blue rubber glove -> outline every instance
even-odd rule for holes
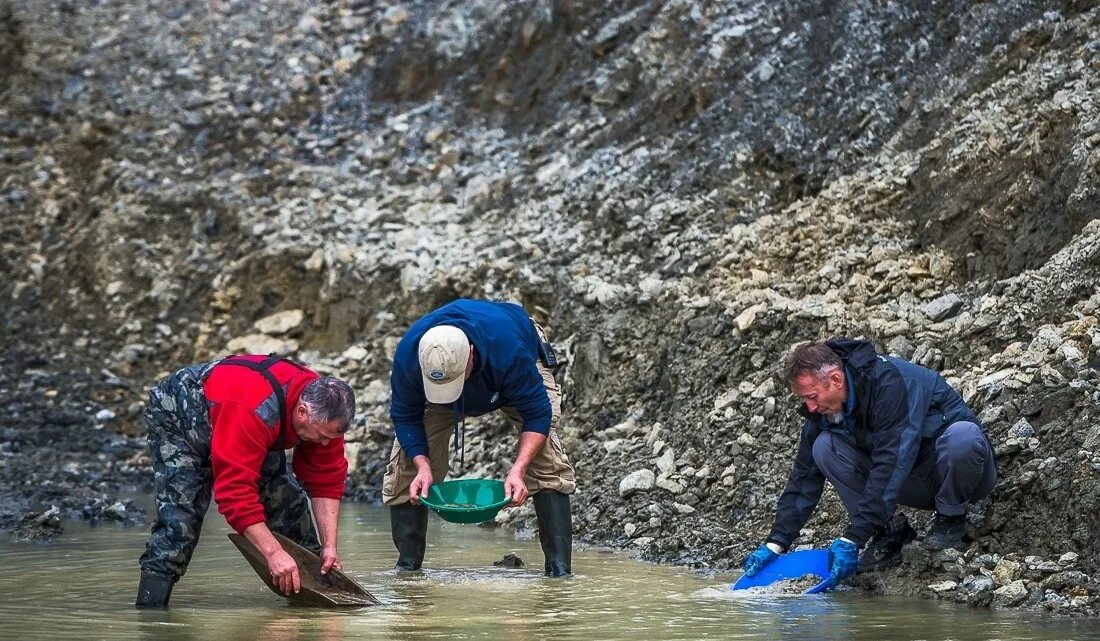
[[[855,572],[858,562],[859,549],[856,544],[843,538],[836,538],[828,548],[828,557],[831,576],[828,589],[833,589],[842,581],[850,576]]]
[[[753,576],[769,563],[778,558],[779,554],[769,548],[767,544],[761,544],[756,550],[746,557],[744,564],[744,574],[749,577]]]

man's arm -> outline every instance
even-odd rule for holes
[[[261,467],[271,445],[270,440],[273,430],[256,417],[251,408],[235,402],[223,402],[218,405],[216,421],[212,428],[211,450],[210,454],[213,479],[213,497],[217,504],[219,512],[223,515],[231,528],[242,535],[249,526],[266,521],[258,490]]]
[[[876,391],[876,401],[871,410],[874,445],[871,454],[871,467],[857,511],[851,518],[844,537],[862,547],[878,528],[882,527],[894,512],[900,487],[911,473],[919,448],[924,419],[927,412],[927,394],[917,381],[908,387],[897,369],[891,368],[884,373]]]
[[[418,374],[414,376],[398,363],[395,356],[395,361],[391,375],[390,417],[393,423],[395,435],[401,447],[410,459],[415,459],[422,455],[427,458],[429,451],[426,432],[423,421],[424,414],[427,403],[423,390],[423,384]]]
[[[505,480],[505,494],[513,499],[511,506],[519,506],[527,499],[528,493],[524,480],[529,464],[540,451],[547,441],[547,436],[534,431],[523,431],[520,435],[517,457]]]
[[[528,492],[523,479],[531,462],[545,445],[553,422],[553,408],[546,385],[536,360],[521,355],[513,364],[504,377],[502,393],[509,401],[520,416],[522,424],[516,459],[505,480],[505,493],[513,499],[511,506],[519,506],[527,499]]]
[[[289,595],[300,591],[301,583],[297,565],[291,556],[280,545],[264,522],[258,522],[246,527],[242,533],[263,555],[267,562],[268,568],[274,582],[284,594]]]
[[[821,430],[812,419],[806,419],[801,432],[798,450],[784,489],[777,503],[776,513],[772,529],[766,540],[784,549],[788,548],[811,516],[819,501],[824,488],[824,476],[818,468],[813,459],[813,444]]]
[[[323,564],[320,572],[325,575],[331,567],[338,570],[342,569],[342,564],[338,554],[338,521],[340,506],[340,499],[324,498],[314,498],[312,502],[313,510],[322,548],[322,556]]]
[[[257,417],[252,410],[238,403],[222,402],[218,408],[216,424],[212,426],[211,463],[214,481],[213,494],[219,510],[233,529],[246,537],[264,556],[274,583],[287,595],[297,592],[301,586],[297,565],[276,540],[267,526],[263,508],[259,500],[258,487],[261,466],[270,446],[267,437],[274,432]]]
[[[422,384],[418,377],[411,377],[406,368],[399,363],[400,348],[391,373],[391,395],[390,416],[394,426],[395,437],[407,457],[412,460],[418,471],[409,487],[410,502],[417,505],[421,497],[427,496],[428,490],[433,482],[426,431],[422,422],[427,402],[424,396]]]

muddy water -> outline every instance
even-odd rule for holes
[[[296,640],[377,639],[632,640],[757,639],[826,640],[951,639],[960,641],[1100,639],[1100,622],[1059,620],[975,611],[923,601],[885,600],[850,593],[811,597],[732,598],[728,590],[729,577],[706,578],[684,569],[650,565],[622,555],[590,550],[574,551],[574,578],[554,581],[541,577],[541,553],[536,541],[517,541],[509,532],[432,521],[427,564],[432,568],[420,575],[398,576],[389,571],[395,557],[384,509],[348,504],[341,519],[342,551],[347,571],[384,602],[384,606],[347,612],[291,607],[267,590],[227,539],[225,522],[212,511],[191,569],[176,588],[169,611],[137,611],[132,608],[144,531],[118,528],[72,529],[50,547],[0,542],[0,639],[187,639]],[[523,569],[495,569],[490,563],[511,550],[531,566]]]

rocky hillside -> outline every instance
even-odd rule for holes
[[[994,495],[971,513],[971,547],[930,557],[913,546],[900,570],[858,581],[864,588],[1095,614],[1100,590],[1100,277],[1100,9],[1095,2],[759,2],[541,0],[250,2],[235,0],[78,3],[0,0],[0,162],[2,342],[3,458],[1,526],[32,534],[52,504],[91,518],[133,520],[117,493],[147,483],[137,420],[148,384],[180,364],[239,349],[283,351],[354,381],[362,412],[348,451],[357,462],[348,496],[374,499],[391,428],[387,419],[389,354],[409,321],[455,296],[518,300],[540,318],[565,356],[563,438],[579,472],[574,529],[592,543],[636,547],[648,558],[718,569],[732,568],[765,534],[797,440],[796,404],[776,377],[779,355],[797,341],[835,335],[867,337],[883,349],[942,371],[979,413],[997,448],[1002,479]],[[473,423],[465,472],[488,476],[505,470],[514,447],[508,426],[494,418]],[[799,543],[823,545],[842,529],[843,510],[830,490]],[[521,528],[534,525],[523,507],[500,519]]]

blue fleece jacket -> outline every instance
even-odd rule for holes
[[[459,416],[479,416],[506,406],[514,407],[524,422],[521,430],[548,434],[551,426],[552,410],[546,387],[538,367],[540,341],[532,322],[523,308],[516,304],[460,299],[443,306],[422,317],[411,326],[397,346],[391,376],[391,401],[390,414],[398,441],[410,459],[429,452],[423,417],[426,405],[418,353],[420,339],[428,329],[440,325],[454,325],[466,334],[475,350],[474,368],[457,402],[447,405]]]

